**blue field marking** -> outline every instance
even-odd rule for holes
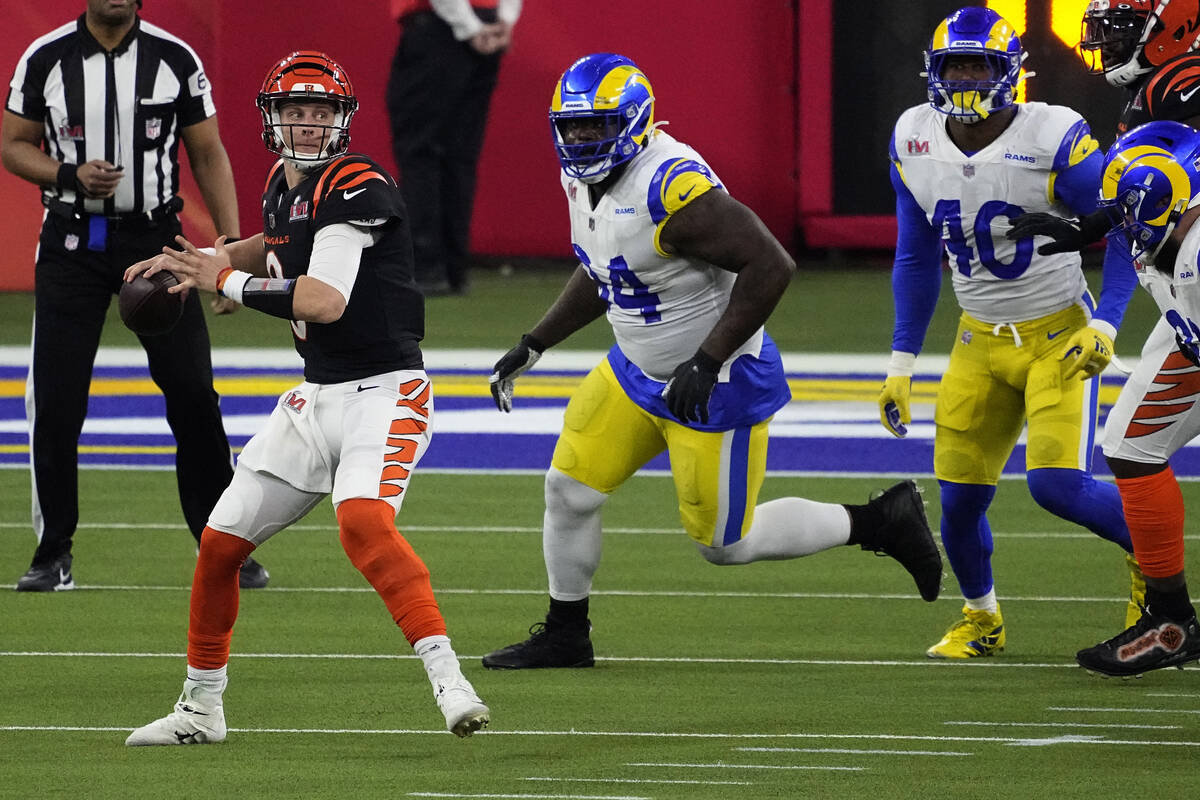
[[[774,474],[930,476],[932,472],[932,404],[914,402],[914,422],[906,439],[895,439],[880,426],[873,394],[884,376],[863,356],[785,356],[788,377],[798,396],[819,398],[789,403],[773,420],[767,467]],[[514,413],[500,414],[485,387],[494,354],[471,351],[428,351],[426,363],[435,387],[434,437],[420,468],[441,471],[542,471],[549,465],[570,387],[602,357],[602,353],[549,353],[536,371],[519,383]],[[173,468],[175,442],[165,422],[164,402],[151,383],[140,350],[102,351],[95,370],[88,417],[80,442],[80,465],[86,468]],[[224,392],[221,402],[231,446],[238,453],[272,410],[284,388],[303,380],[294,352],[246,350],[213,353],[218,384],[238,389]],[[26,369],[20,357],[0,356],[0,467],[27,467],[29,458],[23,394]],[[1185,447],[1171,460],[1177,475],[1200,477],[1200,448]],[[914,399],[924,386],[925,397],[932,397],[942,365],[935,355],[914,384]],[[1025,446],[1019,443],[1003,472],[1009,476],[1024,473]],[[659,473],[670,471],[665,453],[648,462],[644,470]],[[1109,474],[1097,448],[1093,462],[1098,475]],[[1106,383],[1116,388],[1124,379],[1106,377]]]

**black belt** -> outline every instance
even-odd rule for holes
[[[102,216],[106,218],[111,229],[135,230],[146,230],[156,228],[169,221],[174,221],[178,212],[183,208],[183,199],[177,196],[166,203],[150,211],[140,213],[132,212],[110,215],[92,214],[81,210],[72,205],[56,199],[43,198],[43,205],[54,215],[66,220],[85,225],[91,217]]]

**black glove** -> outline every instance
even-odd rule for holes
[[[708,424],[708,406],[722,363],[701,350],[697,350],[693,357],[676,368],[665,390],[665,400],[670,413],[683,422],[693,421]]]
[[[1186,358],[1194,365],[1200,368],[1200,352],[1198,352],[1196,344],[1184,341],[1180,335],[1176,333],[1176,340],[1177,346],[1181,354]]]
[[[518,345],[511,349],[494,365],[492,374],[489,378],[491,392],[498,409],[505,412],[511,412],[514,391],[515,379],[534,365],[546,348],[541,342],[530,335],[524,334]]]
[[[1038,236],[1045,236],[1055,240],[1038,247],[1037,252],[1041,255],[1049,255],[1057,253],[1081,251],[1094,242],[1099,241],[1112,226],[1107,214],[1102,211],[1084,217],[1078,221],[1066,219],[1047,213],[1027,213],[1019,216],[1011,222],[1011,227],[1006,234],[1007,239],[1016,240]]]

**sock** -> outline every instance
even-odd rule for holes
[[[457,657],[451,646],[449,637],[442,635],[434,635],[425,637],[417,641],[413,646],[415,652],[422,660],[429,679],[433,682],[438,678],[461,672]]]
[[[1185,623],[1197,615],[1191,603],[1187,589],[1185,585],[1177,589],[1165,591],[1148,586],[1146,590],[1146,606],[1148,611],[1156,617],[1164,617],[1174,622]]]
[[[992,535],[985,513],[995,493],[996,486],[977,484],[963,484],[939,480],[942,509],[941,534],[944,548],[964,598],[982,598],[994,589],[990,559],[993,549]]]
[[[202,699],[210,699],[202,695],[216,696],[218,701],[227,685],[227,666],[223,666],[217,669],[199,669],[189,665],[187,669],[187,677],[185,681],[183,693],[189,699],[197,699],[196,689],[200,691]]]
[[[446,636],[446,627],[431,588],[429,570],[394,525],[395,509],[383,500],[355,498],[341,502],[336,511],[342,546],[353,564],[364,576],[380,596],[410,644],[432,636]]]
[[[1135,555],[1144,575],[1150,578],[1169,578],[1184,571],[1184,504],[1180,488],[1171,468],[1167,466],[1162,471],[1142,477],[1117,479],[1117,484],[1123,504],[1125,517],[1131,536]]]
[[[1097,480],[1090,474],[1080,470],[1056,468],[1039,468],[1027,471],[1027,482],[1032,498],[1043,508],[1059,517],[1082,526],[1103,538],[1118,544],[1129,554],[1134,550],[1123,511],[1121,494],[1115,485]]]
[[[966,605],[968,609],[976,611],[986,611],[992,614],[998,613],[998,602],[994,588],[984,595],[976,598],[965,598]]]
[[[228,661],[232,631],[238,612],[239,595],[238,572],[245,559],[256,547],[253,543],[237,536],[206,527],[202,535],[200,551],[195,569],[190,599],[187,658],[189,669],[206,670],[222,670]]]
[[[589,601],[586,597],[581,600],[568,601],[560,600],[551,597],[547,619],[547,627],[581,630],[586,633],[590,624],[588,619]]]
[[[883,527],[884,521],[882,513],[876,505],[869,503],[862,505],[855,505],[847,504],[843,506],[849,517],[850,522],[848,536],[846,543],[852,545],[874,544],[876,532]]]

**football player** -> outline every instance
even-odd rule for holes
[[[1200,137],[1200,133],[1180,122],[1153,121],[1128,132],[1116,141],[1105,161],[1101,203],[1120,221],[1120,239],[1130,247],[1140,281],[1164,314],[1146,341],[1139,364],[1123,388],[1106,424],[1102,448],[1118,481],[1138,559],[1146,575],[1145,609],[1138,619],[1118,635],[1077,653],[1078,664],[1101,675],[1127,677],[1200,659],[1200,626],[1189,597],[1184,570],[1184,506],[1180,488],[1168,461],[1178,449],[1200,435],[1200,288],[1196,270],[1200,257]]]
[[[962,617],[925,653],[932,658],[973,658],[1001,652],[1007,639],[990,563],[993,545],[987,514],[1000,474],[1028,420],[1026,467],[1029,492],[1041,507],[1132,551],[1116,487],[1095,480],[1090,473],[1100,372],[1111,359],[1112,342],[1135,284],[1127,255],[1115,247],[1105,262],[1104,285],[1098,306],[1092,302],[1077,254],[1035,255],[1031,238],[1013,241],[1003,237],[1009,219],[1030,210],[1083,215],[1095,210],[1102,154],[1085,121],[1070,108],[1015,100],[1025,53],[1011,25],[989,8],[969,7],[955,12],[937,26],[925,56],[929,103],[906,110],[896,124],[890,148],[899,230],[893,274],[895,321],[891,359],[879,401],[884,427],[902,437],[910,420],[910,379],[940,292],[942,252],[948,253],[955,295],[963,311],[948,367],[940,382],[935,410],[934,470],[941,488],[943,544],[965,600]],[[1136,565],[1129,559],[1132,589],[1127,618],[1137,613],[1141,584]]]
[[[257,99],[267,149],[281,156],[269,173],[263,197],[264,230],[250,239],[201,251],[179,236],[182,249],[129,267],[127,278],[168,268],[182,280],[177,290],[209,291],[290,322],[297,350],[304,362],[304,382],[283,394],[264,428],[244,447],[232,482],[211,513],[202,541],[192,589],[186,681],[174,712],[131,733],[127,745],[203,744],[222,741],[226,735],[222,699],[232,630],[238,609],[237,567],[255,548],[332,494],[343,550],[380,595],[398,626],[423,662],[448,730],[465,737],[489,723],[489,712],[461,671],[431,588],[428,569],[394,525],[412,473],[429,444],[433,397],[418,344],[423,335],[423,300],[415,285],[406,213],[396,183],[379,164],[364,156],[348,153],[350,123],[358,104],[345,70],[321,52],[298,51],[280,60],[269,72]]]
[[[1200,117],[1200,0],[1093,0],[1085,12],[1081,52],[1091,72],[1103,74],[1110,85],[1126,88],[1128,99],[1118,126],[1118,132],[1130,131],[1149,121],[1179,121],[1197,127]],[[1116,477],[1136,557],[1163,537],[1172,538],[1176,533],[1160,530],[1159,522],[1170,519],[1182,536],[1183,504],[1161,452],[1153,456],[1157,463],[1148,468],[1141,458],[1130,458],[1119,440],[1128,433],[1136,438],[1142,428],[1129,429],[1127,416],[1116,417],[1111,412],[1104,431],[1104,450],[1108,466]],[[1014,221],[1009,237],[1048,236],[1052,240],[1041,245],[1038,252],[1048,254],[1082,249],[1100,238],[1113,226],[1103,209],[1076,222],[1045,213],[1026,214]],[[1163,597],[1178,592],[1183,566],[1182,554],[1179,558],[1153,564],[1146,568],[1147,601],[1157,596],[1160,605],[1171,602]],[[1145,348],[1170,347],[1175,333],[1164,316],[1148,338]],[[1130,384],[1155,393],[1153,385],[1145,378],[1127,383],[1123,391],[1135,391]],[[1145,474],[1149,468],[1158,468],[1157,479]],[[1141,407],[1141,402],[1128,401],[1126,409]],[[1161,366],[1165,357],[1156,351],[1153,356]],[[1127,629],[1134,627],[1137,618],[1126,620]]]
[[[594,663],[588,612],[590,587],[601,556],[601,509],[608,496],[656,454],[669,452],[682,525],[707,561],[722,565],[802,556],[847,543],[896,558],[912,575],[924,600],[936,599],[943,569],[915,483],[905,480],[865,505],[838,505],[788,497],[756,505],[764,476],[769,418],[791,398],[778,351],[762,327],[791,279],[794,262],[753,212],[733,198],[699,153],[661,130],[654,120],[655,99],[648,79],[628,57],[600,52],[575,61],[555,85],[549,117],[571,221],[572,242],[579,265],[546,315],[496,365],[489,381],[498,409],[511,411],[516,378],[534,365],[544,351],[604,314],[617,342],[571,397],[545,483],[544,555],[549,581],[549,612],[527,640],[490,653],[482,661],[488,668],[589,667]]]

